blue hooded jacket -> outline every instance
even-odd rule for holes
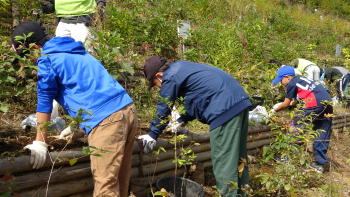
[[[166,99],[166,101],[157,102],[157,118],[151,123],[149,135],[155,140],[167,125],[166,117],[171,113],[170,109],[167,103],[171,105],[179,98],[183,98],[183,102],[186,112],[177,120],[180,122],[186,122],[197,119],[203,123],[210,125],[210,131],[222,125],[230,120],[244,110],[251,106],[251,103],[248,96],[240,85],[232,76],[218,68],[203,64],[184,61],[176,61],[163,73],[162,86],[160,90],[160,96]]]
[[[79,125],[87,134],[104,119],[113,113],[123,108],[133,102],[123,87],[112,77],[98,60],[86,52],[81,42],[75,42],[71,37],[54,37],[44,45],[42,54],[37,63],[39,68],[38,75],[37,94],[38,98],[37,105],[37,112],[51,113],[53,98],[63,107],[70,116],[76,117],[79,109],[85,111],[82,115],[84,122]]]

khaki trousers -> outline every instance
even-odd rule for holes
[[[134,104],[131,104],[112,114],[106,118],[97,126],[92,130],[88,136],[88,143],[92,152],[90,156],[91,164],[91,168],[94,180],[94,197],[127,197],[131,170],[131,160],[133,143],[135,138],[136,130],[136,110]]]

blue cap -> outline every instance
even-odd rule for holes
[[[282,66],[277,72],[277,77],[271,82],[274,84],[278,83],[284,78],[282,77],[289,76],[295,76],[295,72],[293,67],[289,66]]]

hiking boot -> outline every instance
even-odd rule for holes
[[[316,172],[321,174],[325,172],[325,170],[323,166],[324,165],[321,165],[315,162],[313,162],[313,164],[312,162],[310,166],[315,172],[316,170]]]

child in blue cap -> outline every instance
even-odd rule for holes
[[[319,134],[314,140],[313,146],[314,152],[314,161],[311,166],[320,173],[324,172],[329,163],[329,160],[326,153],[328,148],[331,134],[332,118],[324,115],[327,114],[332,114],[333,110],[332,106],[325,103],[331,102],[331,97],[325,88],[318,82],[302,77],[295,76],[295,72],[293,67],[289,66],[282,66],[277,72],[277,77],[271,82],[274,84],[281,82],[286,88],[286,96],[283,102],[279,105],[274,107],[273,111],[277,112],[291,105],[293,100],[298,99],[303,100],[305,104],[301,114],[294,118],[293,125],[302,129],[302,125],[298,125],[298,121],[309,115],[314,114],[313,121],[312,120],[314,130],[322,130]]]

